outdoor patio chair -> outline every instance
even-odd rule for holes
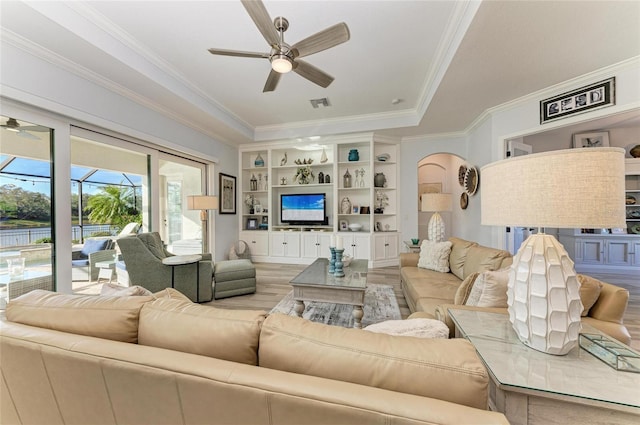
[[[114,243],[110,237],[92,237],[85,240],[81,250],[72,252],[72,268],[87,268],[87,280],[94,281],[98,279],[99,271],[100,270],[96,265],[97,262],[113,260],[116,252],[114,248]]]

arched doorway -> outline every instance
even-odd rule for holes
[[[439,212],[445,222],[446,232],[445,237],[464,235],[464,229],[463,211],[460,206],[460,197],[464,190],[458,181],[458,171],[461,165],[465,165],[467,161],[456,155],[448,153],[438,153],[426,156],[418,162],[418,230],[418,237],[422,240],[428,237],[428,224],[433,212],[421,212],[421,195],[425,193],[450,193],[452,197],[452,211]]]

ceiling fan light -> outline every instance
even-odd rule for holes
[[[291,71],[293,67],[292,61],[285,55],[281,54],[272,56],[271,65],[273,70],[279,73],[287,73]]]
[[[9,127],[3,127],[5,130],[15,132],[17,133],[21,131],[17,128]]]

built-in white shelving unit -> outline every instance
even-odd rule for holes
[[[312,262],[315,258],[328,256],[331,235],[342,236],[346,254],[369,260],[371,267],[396,265],[399,251],[398,219],[398,176],[399,146],[396,140],[377,138],[370,133],[310,142],[306,146],[297,141],[283,142],[240,148],[240,182],[242,206],[239,213],[240,238],[249,244],[254,261],[265,261],[303,264]],[[326,195],[326,216],[323,224],[305,226],[288,224],[281,221],[280,200],[282,194],[322,193]],[[308,182],[300,182],[295,173],[302,167],[308,167],[314,175]],[[243,201],[251,196],[259,206],[252,208]],[[354,231],[348,227],[353,224],[360,224],[360,230]],[[375,174],[384,175],[383,179],[379,177],[377,188]],[[264,159],[264,165],[256,164],[256,159]],[[350,179],[345,178],[347,171]]]

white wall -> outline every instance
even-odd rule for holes
[[[206,161],[217,162],[215,169],[216,175],[209,180],[215,185],[208,192],[217,194],[217,172],[238,176],[237,148],[224,144],[123,96],[108,90],[75,74],[55,66],[49,62],[34,56],[7,43],[1,43],[2,59],[0,63],[0,89],[3,105],[9,100],[38,108],[63,122],[88,125],[92,129],[105,129],[199,157]],[[215,213],[215,259],[222,259],[231,244],[238,239],[237,215],[219,215]],[[67,208],[55,212],[67,223],[68,229],[58,228],[58,232],[70,231],[70,212]],[[69,139],[60,136],[64,133],[57,132],[56,150]],[[65,158],[57,157],[60,164]],[[64,214],[69,215],[68,220],[64,220]]]
[[[405,240],[417,234],[418,221],[416,191],[418,182],[417,163],[425,156],[436,153],[450,153],[465,158],[467,162],[480,168],[489,163],[504,158],[505,144],[506,140],[578,124],[607,116],[640,108],[640,57],[630,60],[537,92],[492,109],[465,135],[454,137],[413,138],[402,142],[401,147],[402,170],[401,174],[402,188],[402,233]],[[616,76],[616,104],[599,110],[573,116],[541,125],[539,121],[539,101],[596,82],[601,81],[612,76]],[[480,201],[482,189],[482,173],[480,173],[480,182],[478,192],[470,197],[468,209],[462,212],[459,219],[453,218],[454,234],[463,238],[476,241],[481,244],[497,247],[504,247],[504,228],[498,227],[481,226]],[[627,131],[615,132],[617,142],[613,145],[618,146],[634,139]],[[563,147],[571,147],[565,137],[562,143]]]

